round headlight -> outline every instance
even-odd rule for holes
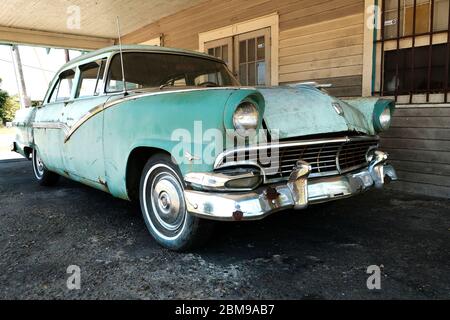
[[[389,129],[391,122],[391,111],[389,107],[387,108],[385,108],[385,109],[381,114],[379,118],[379,122],[382,130],[386,130]]]
[[[258,126],[259,116],[258,108],[252,103],[248,102],[242,102],[237,108],[233,116],[233,124],[235,128],[239,135],[244,136],[248,136],[252,131],[256,130]]]

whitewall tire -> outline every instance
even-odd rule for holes
[[[51,186],[55,185],[58,181],[60,176],[55,173],[52,172],[47,170],[43,161],[40,156],[38,151],[35,149],[33,149],[32,156],[32,162],[34,175],[39,184],[43,186]]]
[[[188,213],[184,196],[184,185],[181,174],[177,166],[173,164],[170,157],[163,154],[157,154],[149,159],[141,175],[140,190],[140,201],[142,214],[145,222],[150,233],[160,245],[166,248],[177,251],[185,251],[203,243],[209,237],[211,230],[211,222],[203,220]]]

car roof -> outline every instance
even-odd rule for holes
[[[122,52],[130,52],[137,51],[141,52],[162,53],[177,54],[202,58],[205,58],[219,62],[224,63],[223,61],[213,56],[207,54],[194,51],[179,49],[163,47],[146,45],[122,45]],[[114,46],[106,47],[101,49],[84,54],[70,61],[61,67],[57,74],[67,69],[72,68],[76,66],[89,59],[109,53],[116,53],[120,52],[120,46],[116,45]]]

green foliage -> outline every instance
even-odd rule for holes
[[[38,106],[42,105],[42,101],[32,100],[31,102],[31,106],[34,107],[40,107]]]
[[[12,121],[14,118],[16,111],[20,109],[20,104],[17,98],[18,97],[8,97],[3,105],[3,107],[0,107],[0,118],[4,120],[3,121],[4,123]]]
[[[0,89],[0,111],[4,105],[9,97],[8,93],[7,92]]]
[[[9,97],[8,93],[7,92],[0,89],[0,125],[4,122],[6,122],[6,120],[4,120],[4,114],[3,116],[5,106]]]
[[[17,98],[15,97],[10,97],[8,93],[7,92],[0,89],[0,124],[2,124],[13,120],[14,118],[15,113],[20,107],[20,105]],[[0,85],[1,83],[1,78],[0,80]]]

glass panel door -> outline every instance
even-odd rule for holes
[[[208,54],[217,58],[221,59],[226,62],[231,71],[233,69],[233,41],[231,37],[218,40],[205,43],[205,49]]]
[[[270,28],[260,30],[240,35],[235,37],[235,50],[236,60],[235,71],[238,75],[240,81],[242,85],[255,86],[261,86],[270,85]]]
[[[260,30],[231,37],[205,43],[205,52],[212,56],[217,57],[225,61],[230,69],[240,81],[243,86],[267,86],[271,84],[270,69],[270,56],[271,52],[270,47],[270,28],[266,28]]]

